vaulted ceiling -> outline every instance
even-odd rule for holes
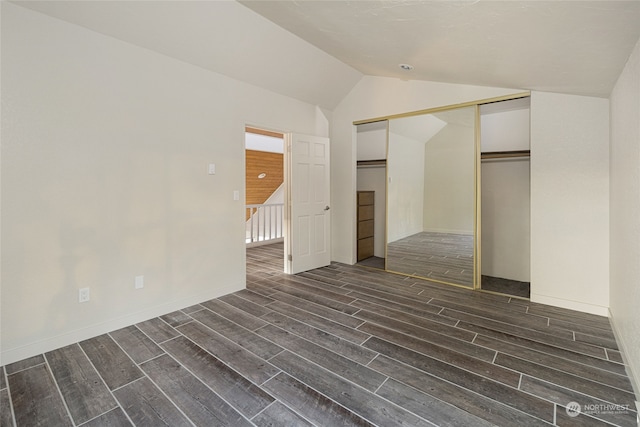
[[[185,1],[51,1],[15,1],[13,2],[43,13],[296,99],[333,109],[364,75],[548,91],[607,97],[640,36],[640,1],[427,1],[405,0],[370,1]],[[413,71],[403,71],[398,66],[401,62],[413,65]]]

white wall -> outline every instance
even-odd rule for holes
[[[486,114],[482,114],[482,106],[481,109],[481,143],[483,152],[499,151],[530,150],[530,144],[529,124],[530,120],[530,109],[528,108]]]
[[[393,122],[390,122],[387,166],[388,189],[387,194],[388,201],[387,220],[387,239],[389,243],[423,231],[424,187],[424,160],[425,146],[424,142],[411,139],[393,132]]]
[[[609,298],[609,102],[605,99],[549,93],[533,92],[531,99],[531,300],[537,302],[604,315],[608,314]]]
[[[635,48],[616,84],[610,98],[611,105],[610,214],[610,313],[613,326],[624,356],[631,379],[635,386],[636,396],[640,399],[640,228],[640,41]]]
[[[425,172],[424,195],[424,213],[423,230],[433,232],[473,234],[474,230],[475,206],[475,136],[474,127],[470,127],[448,124],[438,133],[425,144],[424,168]]]
[[[487,160],[482,162],[481,167],[481,271],[484,275],[526,282],[530,281],[530,165],[529,159],[507,159],[503,160]]]
[[[357,169],[357,191],[374,191],[374,255],[383,259],[386,255],[386,168],[382,166],[374,167],[362,167]]]
[[[379,123],[360,125],[357,126],[357,160],[379,160],[386,159],[387,143],[387,136],[386,121],[383,128],[380,127]]]
[[[332,196],[332,260],[352,264],[356,261],[355,242],[356,144],[354,121],[466,102],[472,100],[482,99],[518,93],[522,90],[439,83],[433,82],[404,80],[389,78],[365,76],[343,100],[333,112],[331,131],[331,151],[332,173],[331,184]]]
[[[317,108],[87,30],[2,1],[2,260],[2,365],[245,287],[244,207],[241,201],[233,201],[232,192],[244,189],[244,124],[309,134],[328,134],[328,117]],[[91,302],[78,304],[78,288],[91,287]],[[134,290],[135,275],[145,276],[145,289]],[[217,163],[216,175],[207,175],[207,163]]]
[[[483,275],[504,278],[526,282],[530,282],[530,163],[528,158],[515,159],[483,160],[481,166],[481,259],[481,271]],[[516,110],[504,111],[481,115],[481,152],[524,150],[530,150],[530,108],[524,108]]]

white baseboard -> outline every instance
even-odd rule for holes
[[[67,332],[59,335],[41,340],[22,346],[5,350],[0,353],[0,365],[5,365],[66,346],[84,340],[88,339],[128,326],[212,299],[246,288],[243,284],[214,289],[204,293],[183,298],[126,315]]]
[[[534,302],[569,309],[602,316],[609,317],[609,311],[608,307],[599,306],[580,302],[574,301],[532,293],[531,292],[530,300]]]

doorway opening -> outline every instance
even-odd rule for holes
[[[252,127],[245,127],[245,242],[247,248],[257,248],[247,252],[247,266],[253,270],[260,267],[273,271],[275,260],[279,258],[277,262],[279,270],[283,273],[285,264],[284,249],[284,241],[286,230],[284,219],[285,209],[285,179],[284,134]]]

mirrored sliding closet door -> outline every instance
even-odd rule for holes
[[[390,271],[441,282],[474,288],[476,208],[476,128],[477,106],[461,108],[447,109],[431,113],[390,119],[388,131],[387,178],[387,230],[386,269]]]

